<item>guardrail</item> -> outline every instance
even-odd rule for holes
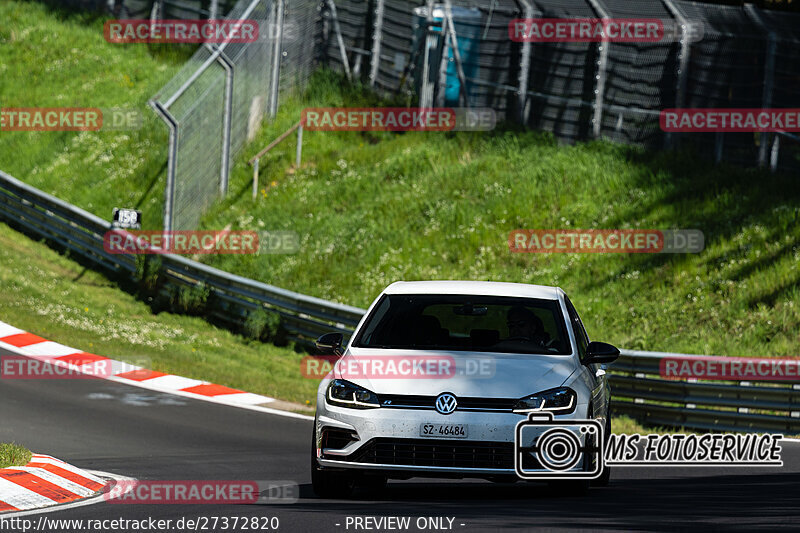
[[[614,400],[613,405],[615,412],[628,415],[653,425],[674,426],[705,430],[772,432],[794,435],[800,434],[800,381],[771,381],[767,382],[747,381],[738,382],[678,380],[660,378],[660,360],[669,357],[698,357],[684,354],[622,350],[619,358],[611,367],[610,381]]]
[[[661,379],[659,375],[660,359],[683,354],[623,350],[619,360],[612,365],[610,377],[616,412],[629,415],[650,424],[706,430],[776,432],[795,435],[800,434],[800,381],[774,383],[696,382]],[[239,329],[253,310],[263,309],[278,313],[283,318],[283,326],[292,338],[306,343],[324,332],[339,331],[349,337],[366,310],[297,293],[239,276],[176,255],[162,255],[162,276],[176,287],[206,287],[215,300],[210,315]],[[108,254],[103,247],[103,235],[112,228],[109,222],[26,184],[0,170],[0,218],[28,232],[55,242],[92,263],[132,279],[137,271],[136,257],[125,254]]]
[[[200,286],[208,290],[214,301],[210,314],[217,319],[232,325],[243,326],[250,312],[260,308],[280,314],[285,329],[293,339],[306,341],[328,331],[339,331],[346,335],[350,334],[364,313],[363,309],[335,303],[290,291],[229,273],[180,256],[172,255],[161,255],[161,273],[173,286],[191,288]],[[133,278],[137,270],[137,257],[125,254],[110,254],[104,250],[103,235],[112,228],[109,222],[26,184],[0,170],[0,217],[41,237],[54,241],[75,254],[116,273]]]

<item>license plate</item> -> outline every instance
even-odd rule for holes
[[[467,426],[463,424],[422,424],[420,427],[420,436],[425,437],[456,438],[467,438]]]

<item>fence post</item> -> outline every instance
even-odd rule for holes
[[[346,47],[342,35],[335,3],[334,0],[327,0],[330,10],[337,41],[340,52],[341,58],[347,79],[352,81],[352,76],[347,55]]]
[[[519,87],[517,93],[518,99],[519,122],[526,125],[528,116],[527,103],[527,95],[532,49],[531,43],[526,41],[522,45],[522,50],[520,62]],[[524,18],[529,19],[533,17],[533,9],[530,0],[519,0],[523,5],[523,14]]]
[[[296,157],[296,167],[299,169],[301,162],[302,147],[303,137],[303,126],[301,122],[298,128],[297,138]]]
[[[216,51],[218,60],[226,72],[226,78],[224,100],[222,159],[220,179],[220,194],[224,197],[227,193],[229,180],[231,137],[231,129],[232,117],[234,73],[235,65],[217,45],[210,45],[209,47],[212,51]]]
[[[608,55],[610,44],[604,30],[602,41],[598,44],[599,58],[597,65],[599,70],[596,77],[594,109],[592,121],[593,125],[593,137],[599,137],[601,129],[601,125],[604,101],[604,93],[606,78]],[[605,21],[609,18],[608,14],[600,0],[587,0],[599,17]]]
[[[218,15],[218,0],[210,0],[209,17],[209,19],[217,19]]]
[[[774,137],[773,142],[770,159],[770,168],[772,172],[775,172],[777,169],[779,155],[780,143],[780,135],[776,134]]]
[[[770,108],[772,104],[776,45],[776,33],[769,27],[756,6],[752,4],[745,4],[745,10],[759,27],[767,33],[767,43],[765,55],[764,72],[764,78],[762,96],[762,109]],[[760,141],[758,163],[759,167],[764,167],[767,162],[767,153],[769,141],[769,132],[761,132],[759,137]]]
[[[162,104],[155,100],[151,100],[150,105],[162,118],[166,123],[170,131],[169,140],[167,176],[165,191],[163,229],[166,233],[173,230],[173,215],[177,150],[178,124],[176,120]]]
[[[440,43],[441,56],[440,57],[438,78],[434,88],[434,93],[437,107],[443,107],[445,103],[445,97],[447,81],[447,65],[449,57],[449,51],[451,44],[449,44],[448,33],[449,19],[445,16],[442,21],[442,37]]]
[[[379,68],[382,39],[382,35],[384,12],[384,0],[377,0],[377,4],[375,14],[375,20],[373,36],[373,43],[371,57],[369,80],[369,85],[373,87],[377,79]]]
[[[688,73],[688,63],[690,55],[690,41],[688,37],[688,24],[686,18],[674,3],[670,0],[662,0],[665,6],[680,26],[681,31],[680,46],[678,61],[675,104],[675,108],[681,108],[684,104],[687,85]],[[673,136],[672,132],[665,132],[665,147],[670,148],[673,144]]]
[[[433,87],[430,81],[430,50],[434,47],[436,38],[431,28],[433,17],[433,8],[434,4],[433,0],[427,0],[427,10],[424,47],[422,80],[420,93],[420,100],[419,104],[421,108],[429,108],[433,107]]]
[[[450,0],[445,0],[445,18],[447,22],[447,31],[443,38],[446,42],[447,35],[449,35],[456,67],[457,75],[459,79],[460,87],[460,98],[463,98],[464,104],[469,109],[470,104],[466,86],[466,79],[463,68],[460,52],[458,46],[457,34],[455,28],[452,16],[452,6]],[[445,47],[442,52],[446,51]]]
[[[272,78],[270,81],[270,92],[269,113],[272,118],[276,117],[278,106],[279,81],[282,53],[283,23],[284,14],[285,0],[275,0],[273,9],[276,33],[273,49]]]
[[[252,194],[252,198],[254,202],[257,198],[258,182],[259,164],[259,161],[260,160],[256,159],[253,164],[253,175]]]

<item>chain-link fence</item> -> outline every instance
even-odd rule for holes
[[[204,46],[152,102],[171,129],[164,227],[170,229],[193,229],[206,208],[226,189],[231,159],[255,132],[264,116],[277,110],[279,95],[302,87],[319,61],[371,86],[386,96],[404,96],[410,104],[494,108],[499,118],[522,123],[530,128],[549,131],[569,142],[600,137],[657,148],[691,145],[719,161],[791,169],[800,167],[798,136],[784,133],[664,133],[659,122],[660,111],[669,108],[792,108],[800,75],[800,14],[763,10],[751,4],[736,6],[669,0],[449,0],[436,4],[428,0],[239,0],[227,18],[254,18],[262,25],[258,43]],[[654,42],[516,42],[509,37],[509,24],[517,18],[624,18],[657,19],[663,22],[664,37]]]
[[[690,144],[719,161],[791,169],[800,167],[796,137],[779,133],[664,133],[659,125],[659,113],[665,108],[796,108],[800,82],[800,14],[766,10],[751,4],[737,6],[674,0],[452,0],[454,34],[466,40],[476,42],[466,58],[461,58],[469,107],[493,107],[501,118],[522,122],[530,128],[550,131],[568,141],[600,137],[659,148]],[[322,61],[337,70],[350,63],[352,74],[386,95],[402,95],[426,105],[425,80],[434,83],[435,102],[450,101],[453,41],[445,38],[441,15],[429,21],[424,8],[432,2],[393,0],[337,0],[324,12],[327,32],[323,34]],[[656,42],[513,42],[509,36],[509,22],[516,18],[632,18],[661,19],[666,37]],[[426,34],[434,36],[434,50],[427,46]],[[370,68],[353,69],[357,62]],[[470,49],[459,40],[458,49]],[[341,37],[334,30],[338,21]],[[421,58],[427,54],[427,69]]]
[[[309,36],[314,35],[320,11],[319,4],[316,0],[240,0],[225,18],[255,20],[259,26],[258,39],[247,43],[206,44],[199,49],[175,77],[151,100],[151,104],[170,128],[170,141],[165,202],[164,229],[169,230],[192,229],[196,226],[203,212],[219,195],[226,192],[231,160],[256,133],[263,118],[276,112],[279,94],[301,88],[311,74],[315,42]]]

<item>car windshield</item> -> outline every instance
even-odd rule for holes
[[[497,352],[533,354],[571,354],[571,349],[559,303],[555,300],[465,295],[384,295],[372,311],[353,344],[354,347],[392,349],[428,349],[456,351]]]

